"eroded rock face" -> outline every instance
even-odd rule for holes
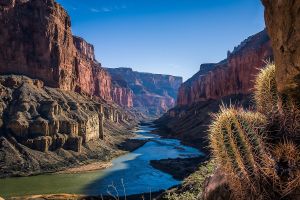
[[[53,0],[45,1],[34,0],[30,1],[19,0],[2,2],[0,6],[0,23],[1,27],[5,27],[0,30],[0,74],[22,74],[27,75],[33,78],[38,78],[45,82],[45,84],[54,87],[58,87],[67,90],[71,90],[74,86],[74,80],[72,76],[75,51],[70,25],[71,26],[70,18],[63,8]]]
[[[1,100],[0,98],[1,112],[1,135],[6,135],[15,138],[19,142],[33,149],[45,152],[61,148],[80,152],[82,143],[86,143],[92,140],[104,139],[104,118],[103,109],[110,111],[107,117],[116,123],[119,123],[119,113],[123,113],[117,107],[107,105],[97,101],[93,101],[87,96],[83,96],[70,91],[65,91],[58,89],[47,87],[41,87],[40,81],[33,80],[24,76],[19,76],[12,75],[8,76],[0,76]]]
[[[118,87],[118,88],[112,86],[110,75],[102,68],[100,63],[95,60],[94,47],[83,39],[72,35],[70,18],[64,9],[57,3],[53,0],[30,0],[7,0],[0,3],[0,25],[7,28],[0,30],[0,74],[15,74],[24,75],[42,80],[46,86],[58,88],[68,91],[75,91],[82,94],[99,96],[108,101],[114,100],[122,106],[132,107],[132,94],[125,88]]]
[[[94,49],[93,45],[89,44],[83,39],[79,37],[74,36],[73,41],[76,48],[75,69],[74,73],[76,78],[75,85],[75,91],[81,93],[85,93],[85,94],[98,96],[110,101],[113,99],[111,93],[112,89],[111,78],[109,74],[102,68],[100,63],[95,60]],[[116,103],[121,103],[120,101]]]
[[[122,87],[122,88],[126,87],[132,89],[133,97],[133,102],[131,103],[133,107],[138,109],[144,113],[146,113],[151,116],[158,116],[174,106],[176,101],[178,88],[182,82],[182,78],[168,75],[155,74],[147,73],[136,72],[129,68],[107,68],[107,71],[111,74],[112,78],[114,84]],[[128,100],[125,101],[128,102]]]
[[[300,7],[300,1],[268,0],[262,0],[265,7],[265,19],[268,32],[271,37],[272,46],[274,51],[274,57],[276,65],[276,77],[277,87],[278,91],[282,94],[288,93],[293,95],[295,99],[299,102],[300,96],[300,48],[299,44],[300,40],[300,25],[299,21],[300,15],[299,11]]]
[[[120,105],[130,108],[134,107],[133,106],[133,93],[131,89],[129,88],[123,87],[117,86],[119,85],[115,85],[112,87],[112,91],[111,93],[113,101],[119,104]]]
[[[211,99],[219,99],[226,96],[237,94],[250,94],[253,87],[255,76],[258,73],[259,69],[265,65],[264,60],[272,59],[272,51],[269,38],[265,30],[250,37],[244,41],[230,53],[228,54],[228,58],[216,64],[211,63],[207,64],[202,64],[198,73],[180,86],[177,103],[179,106],[186,105],[190,105],[195,102],[204,101]]]

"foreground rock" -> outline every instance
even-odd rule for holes
[[[274,55],[276,67],[276,79],[278,92],[279,92],[283,95],[292,95],[292,98],[296,100],[299,105],[300,101],[300,56],[300,48],[299,44],[300,36],[299,31],[300,27],[299,20],[300,15],[299,11],[300,7],[300,2],[298,1],[265,0],[262,1],[265,7],[265,19],[267,27],[268,32],[271,37],[272,45],[274,51]]]

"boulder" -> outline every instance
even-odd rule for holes
[[[212,175],[207,178],[206,179],[204,183],[203,191],[201,195],[197,197],[200,200],[230,200],[231,198],[231,193],[230,193],[228,184],[225,176],[220,169],[216,169],[216,170]]]

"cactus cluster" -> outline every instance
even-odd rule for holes
[[[299,108],[290,97],[284,97],[277,93],[275,74],[275,65],[267,62],[267,65],[258,75],[255,82],[254,98],[257,111],[246,111],[241,108],[226,107],[221,106],[220,113],[214,114],[214,118],[209,130],[209,139],[213,155],[222,169],[228,174],[229,183],[236,198],[241,199],[261,199],[284,198],[293,195],[296,191],[300,189],[300,157],[299,148],[297,144],[299,138],[300,126],[300,112]]]

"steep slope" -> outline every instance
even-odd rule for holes
[[[158,74],[144,73],[134,71],[130,68],[107,68],[108,72],[111,74],[113,81],[119,85],[130,88],[133,92],[133,107],[153,117],[159,116],[164,113],[169,109],[175,106],[177,96],[177,92],[179,87],[182,82],[182,78],[174,76]]]
[[[228,54],[228,58],[216,64],[213,63],[201,65],[199,72],[180,86],[178,97],[178,105],[158,120],[157,121],[163,128],[168,136],[180,138],[184,141],[198,147],[205,151],[208,151],[204,147],[207,145],[206,134],[207,127],[210,122],[210,113],[218,111],[220,104],[224,104],[237,103],[245,107],[251,106],[251,89],[253,86],[253,81],[260,68],[264,66],[264,60],[273,59],[269,38],[265,30],[250,37],[244,41],[238,46],[232,52]]]

